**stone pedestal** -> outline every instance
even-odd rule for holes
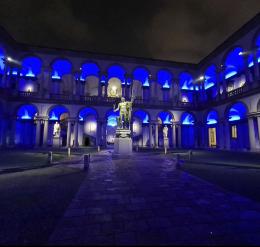
[[[116,136],[114,140],[114,154],[131,155],[132,153],[132,140],[130,135],[131,133],[131,131],[127,129],[117,129],[116,132]]]
[[[164,148],[169,148],[169,139],[166,137],[164,137]]]
[[[61,137],[53,137],[53,147],[57,148],[61,146]]]

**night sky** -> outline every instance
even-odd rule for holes
[[[260,0],[163,0],[130,1],[96,0],[88,1],[70,0],[0,0],[0,23],[17,41],[36,45],[65,48],[103,53],[170,60],[184,62],[198,62],[241,26],[257,14],[260,10]]]

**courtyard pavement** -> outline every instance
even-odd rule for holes
[[[260,204],[237,194],[232,193],[176,168],[174,161],[169,156],[147,153],[136,153],[130,158],[121,158],[113,157],[109,151],[103,151],[98,154],[92,155],[89,170],[78,192],[55,229],[49,240],[49,245],[62,245],[66,244],[83,245],[165,245],[169,244],[188,245],[260,245]]]

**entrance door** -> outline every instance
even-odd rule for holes
[[[209,147],[216,147],[217,143],[216,142],[216,128],[210,128],[208,129],[209,139]]]

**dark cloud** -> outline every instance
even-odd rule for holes
[[[187,62],[197,62],[205,56],[241,26],[259,12],[260,8],[259,0],[184,0],[180,1],[168,0],[118,1],[94,0],[90,1],[68,0],[0,0],[0,22],[17,41],[39,45],[83,50],[132,56],[144,57]]]

